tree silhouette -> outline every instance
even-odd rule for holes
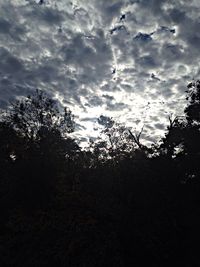
[[[197,81],[189,83],[188,86],[187,95],[188,105],[185,109],[186,118],[189,124],[195,124],[199,126],[200,122],[200,80],[197,80]]]
[[[184,136],[183,132],[185,128],[185,122],[183,118],[182,117],[178,117],[172,118],[170,115],[169,120],[169,126],[167,127],[167,131],[164,138],[162,138],[162,142],[159,148],[160,155],[165,156],[169,159],[171,159],[177,155],[175,154],[181,152],[181,150],[180,149],[184,142]]]
[[[200,173],[199,163],[200,157],[200,119],[200,81],[189,83],[188,87],[186,99],[188,100],[188,104],[184,111],[186,116],[171,118],[169,118],[170,124],[167,128],[167,131],[165,135],[159,148],[159,154],[170,159],[174,159],[177,163],[179,174],[177,174],[183,182],[194,177],[199,177]]]
[[[0,126],[0,165],[1,169],[0,186],[0,207],[1,211],[0,224],[0,265],[5,266],[45,266],[49,265],[62,266],[118,266],[122,267],[133,266],[162,266],[167,267],[174,264],[186,267],[199,266],[198,245],[200,234],[199,226],[200,176],[200,128],[199,108],[200,104],[200,83],[196,81],[188,85],[187,97],[188,103],[183,117],[169,118],[169,125],[166,130],[166,134],[159,145],[149,148],[141,144],[140,138],[143,130],[138,134],[132,133],[130,129],[108,117],[102,116],[97,120],[102,127],[101,138],[93,142],[88,150],[80,149],[75,140],[68,134],[74,130],[74,117],[68,109],[59,109],[55,101],[42,92],[37,90],[34,94],[14,103],[1,117]]]
[[[67,166],[69,159],[73,161],[80,149],[74,140],[67,135],[74,130],[74,120],[71,111],[66,108],[61,112],[58,107],[56,102],[50,98],[42,91],[36,90],[34,94],[15,102],[2,116],[1,129],[0,133],[4,136],[2,148],[3,158],[13,162],[14,180],[12,177],[12,188],[15,188],[13,195],[15,202],[28,208],[47,206],[55,198],[60,170],[66,164]]]
[[[37,89],[33,95],[30,95],[20,100],[15,101],[4,115],[6,122],[12,126],[14,130],[18,132],[21,136],[26,137],[30,139],[37,139],[40,128],[44,126],[47,130],[58,129],[61,133],[65,135],[74,131],[74,117],[69,109],[65,108],[63,112],[60,111],[56,103],[56,101],[48,97],[44,92]]]

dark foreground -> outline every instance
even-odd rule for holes
[[[63,135],[63,132],[73,132],[73,119],[71,114],[67,109],[62,115],[55,108],[55,103],[39,92],[23,101],[16,103],[8,113],[1,118],[0,126],[0,266],[28,267],[49,266],[90,267],[114,266],[125,267],[134,266],[138,267],[142,266],[167,267],[172,265],[186,267],[200,266],[199,249],[200,229],[200,86],[198,81],[188,86],[188,105],[185,110],[185,119],[170,118],[170,123],[165,136],[160,143],[149,148],[140,143],[139,135],[134,136],[131,132],[107,118],[102,116],[100,123],[105,123],[105,132],[109,138],[91,144],[91,149],[87,151],[81,150],[76,141]]]

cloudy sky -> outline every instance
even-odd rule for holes
[[[99,135],[96,129],[97,119],[100,115],[110,116],[132,128],[136,132],[144,126],[142,138],[147,143],[156,140],[163,135],[170,114],[182,115],[185,103],[185,92],[187,83],[200,77],[200,59],[199,55],[200,43],[200,0],[194,0],[81,0],[73,1],[61,0],[0,0],[0,105],[3,109],[8,105],[9,101],[28,94],[36,88],[46,91],[53,97],[58,98],[62,105],[67,105],[76,116],[77,126],[77,137],[82,138]]]

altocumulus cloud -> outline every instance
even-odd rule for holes
[[[97,133],[93,130],[96,118],[103,114],[113,117],[136,130],[141,128],[145,123],[146,127],[143,136],[147,143],[160,137],[163,133],[169,114],[182,114],[185,103],[185,89],[188,82],[199,77],[200,19],[199,21],[200,4],[198,0],[183,1],[179,0],[166,1],[162,0],[112,0],[108,1],[100,0],[80,0],[74,1],[56,0],[10,0],[6,1],[0,0],[0,104],[2,108],[6,107],[10,100],[26,95],[36,88],[42,89],[53,97],[58,98],[62,105],[68,105],[77,116],[77,135],[86,140],[87,136]]]

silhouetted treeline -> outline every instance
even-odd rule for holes
[[[104,116],[99,117],[99,124],[104,126],[105,139],[90,143],[90,149],[81,149],[76,140],[70,137],[70,133],[74,131],[75,125],[74,118],[70,110],[65,108],[62,112],[56,102],[37,89],[34,94],[12,104],[7,111],[2,111],[0,125],[0,266],[31,266],[67,266],[86,267],[119,266],[123,267],[136,266],[183,266],[187,267],[199,266],[200,214],[200,81],[189,83],[187,93],[187,104],[184,117],[169,118],[169,125],[166,130],[165,137],[157,144],[147,147],[140,142],[140,136],[142,132],[137,135],[125,127]]]

